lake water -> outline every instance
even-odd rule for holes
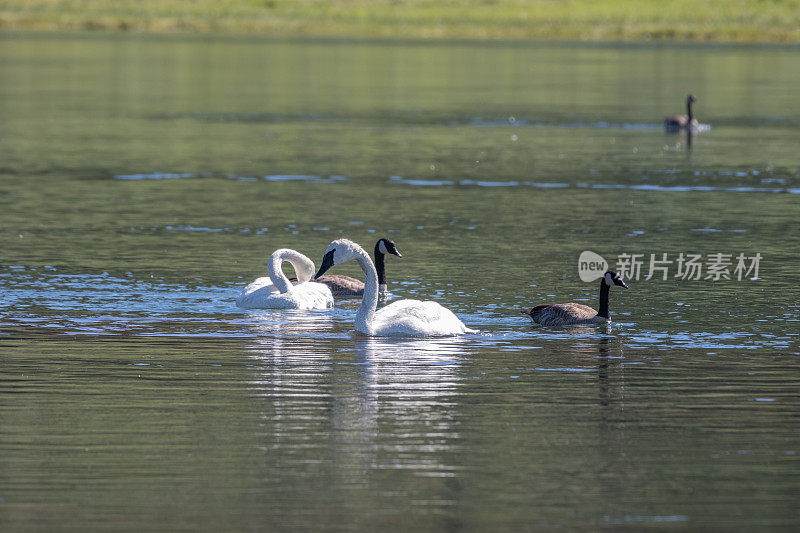
[[[4,34],[0,40],[0,530],[356,530],[509,530],[627,528],[794,530],[800,527],[800,444],[798,259],[800,200],[800,56],[797,47],[404,42],[206,37]],[[319,264],[329,241],[346,236],[370,248],[382,235],[393,238],[404,256],[387,258],[389,288],[395,298],[436,299],[481,333],[435,340],[391,340],[358,336],[352,331],[357,301],[339,301],[330,312],[245,312],[233,304],[240,287],[265,272],[267,255],[281,246],[300,250]],[[611,325],[559,329],[532,326],[519,310],[541,303],[575,301],[597,306],[597,284],[580,281],[577,258],[584,249],[602,255],[612,268],[638,253],[642,272],[626,275],[631,290],[612,290]],[[696,115],[709,128],[690,138],[663,133],[663,115],[683,112],[686,93],[697,94]],[[683,255],[703,268],[688,277]],[[360,274],[353,262],[331,273]]]

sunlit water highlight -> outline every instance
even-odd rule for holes
[[[234,301],[242,287],[234,285],[223,287],[166,283],[162,280],[140,281],[131,277],[118,278],[105,273],[98,275],[58,275],[53,267],[31,270],[24,267],[2,267],[0,271],[0,283],[6,287],[0,309],[7,325],[45,326],[66,334],[153,334],[210,337],[216,336],[257,337],[266,335],[272,325],[276,332],[291,331],[303,336],[311,331],[316,339],[325,338],[316,325],[310,328],[306,324],[326,324],[332,339],[340,339],[349,332],[353,336],[352,326],[359,300],[340,300],[335,310],[315,312],[266,310],[247,311],[237,308]],[[535,338],[540,341],[603,337],[609,330],[624,347],[669,350],[682,348],[751,350],[769,348],[794,350],[800,338],[800,332],[766,333],[727,326],[723,332],[685,331],[675,330],[645,331],[635,322],[629,322],[631,312],[620,312],[612,324],[601,326],[578,326],[566,328],[546,328],[528,324],[528,318],[507,313],[522,308],[517,299],[504,301],[500,295],[484,294],[493,301],[477,313],[451,306],[468,326],[480,330],[479,334],[465,336],[479,348],[495,347],[501,350],[529,350],[529,346],[516,346],[505,344],[511,341]],[[794,306],[780,316],[772,317],[772,323],[789,325],[800,322],[800,306]],[[401,290],[411,298],[424,298],[425,286],[407,284]],[[644,322],[660,320],[657,313],[646,313],[637,319]],[[583,303],[594,305],[590,299],[578,298]],[[397,298],[397,294],[390,294],[385,303]]]

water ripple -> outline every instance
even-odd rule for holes
[[[137,174],[115,175],[113,179],[122,180],[151,180],[174,179],[179,179],[194,178],[198,177],[198,174],[192,173],[166,173],[157,172],[153,173],[141,173]]]
[[[568,121],[551,118],[512,116],[496,116],[492,117],[470,116],[425,112],[409,112],[335,113],[280,113],[258,112],[235,113],[217,112],[197,112],[193,113],[170,113],[156,117],[169,120],[197,120],[215,122],[307,123],[358,123],[387,125],[469,127],[519,127],[614,130],[647,131],[663,131],[663,123],[637,122],[589,121]],[[699,132],[707,132],[713,128],[708,124],[701,124],[694,131]]]
[[[392,176],[387,183],[398,185],[403,185],[433,187],[454,186],[501,187],[526,187],[552,189],[557,188],[605,189],[642,191],[653,192],[726,192],[749,193],[777,193],[800,194],[800,188],[783,188],[740,186],[681,185],[633,184],[615,183],[617,184],[589,183],[581,182],[574,184],[563,182],[498,181],[462,179],[424,179],[406,178],[399,176]]]
[[[264,310],[247,312],[235,307],[234,302],[239,286],[181,285],[155,280],[145,281],[107,274],[62,274],[51,268],[30,269],[6,264],[0,267],[0,290],[5,295],[0,304],[0,327],[30,326],[73,334],[113,335],[120,334],[289,338],[311,340],[354,338],[353,327],[358,302],[338,302],[334,310],[314,313]],[[467,325],[481,330],[479,334],[413,345],[420,349],[427,345],[436,354],[452,349],[486,349],[504,352],[536,353],[537,349],[552,343],[567,343],[580,351],[596,352],[595,343],[618,339],[629,349],[671,350],[683,349],[752,351],[762,349],[786,351],[797,350],[797,335],[779,328],[775,331],[745,331],[733,327],[721,332],[658,330],[642,328],[631,322],[614,322],[609,324],[553,328],[537,327],[506,313],[504,302],[493,308],[466,311],[447,301],[444,293],[436,297],[452,308]],[[386,340],[382,346],[387,350],[417,342]],[[779,318],[778,323],[798,321],[796,309]],[[551,368],[541,366],[536,369],[567,371],[561,365]]]

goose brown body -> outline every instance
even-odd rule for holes
[[[682,129],[693,128],[699,127],[699,122],[693,118],[690,119],[688,115],[674,115],[665,118],[664,126],[669,131],[678,131]]]
[[[696,97],[692,94],[688,94],[686,101],[687,109],[687,114],[667,116],[664,120],[664,126],[667,131],[673,132],[700,127],[699,126],[699,122],[693,117],[692,108],[692,104],[696,101]]]
[[[364,282],[352,277],[344,275],[323,275],[314,281],[327,285],[331,289],[333,296],[341,298],[360,297],[363,295],[364,287]]]
[[[599,316],[596,310],[591,307],[581,304],[569,302],[569,303],[543,305],[536,306],[527,312],[533,321],[542,325],[555,326],[578,324],[586,324],[602,322],[607,322],[609,318]]]

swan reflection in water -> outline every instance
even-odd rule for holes
[[[341,482],[347,486],[366,483],[369,470],[379,469],[408,469],[418,476],[453,477],[455,468],[442,457],[458,437],[456,407],[465,343],[455,338],[416,340],[400,340],[353,337],[349,335],[339,338],[323,337],[311,342],[282,334],[258,339],[249,349],[254,363],[254,377],[249,383],[253,396],[263,399],[261,415],[266,448],[283,450],[281,457],[295,457],[299,461],[322,461]]]
[[[251,332],[257,336],[254,340],[255,348],[272,346],[274,338],[295,338],[302,344],[303,338],[317,339],[330,337],[334,334],[335,326],[334,316],[331,311],[307,310],[290,310],[254,310],[249,312],[247,316],[248,326]]]

